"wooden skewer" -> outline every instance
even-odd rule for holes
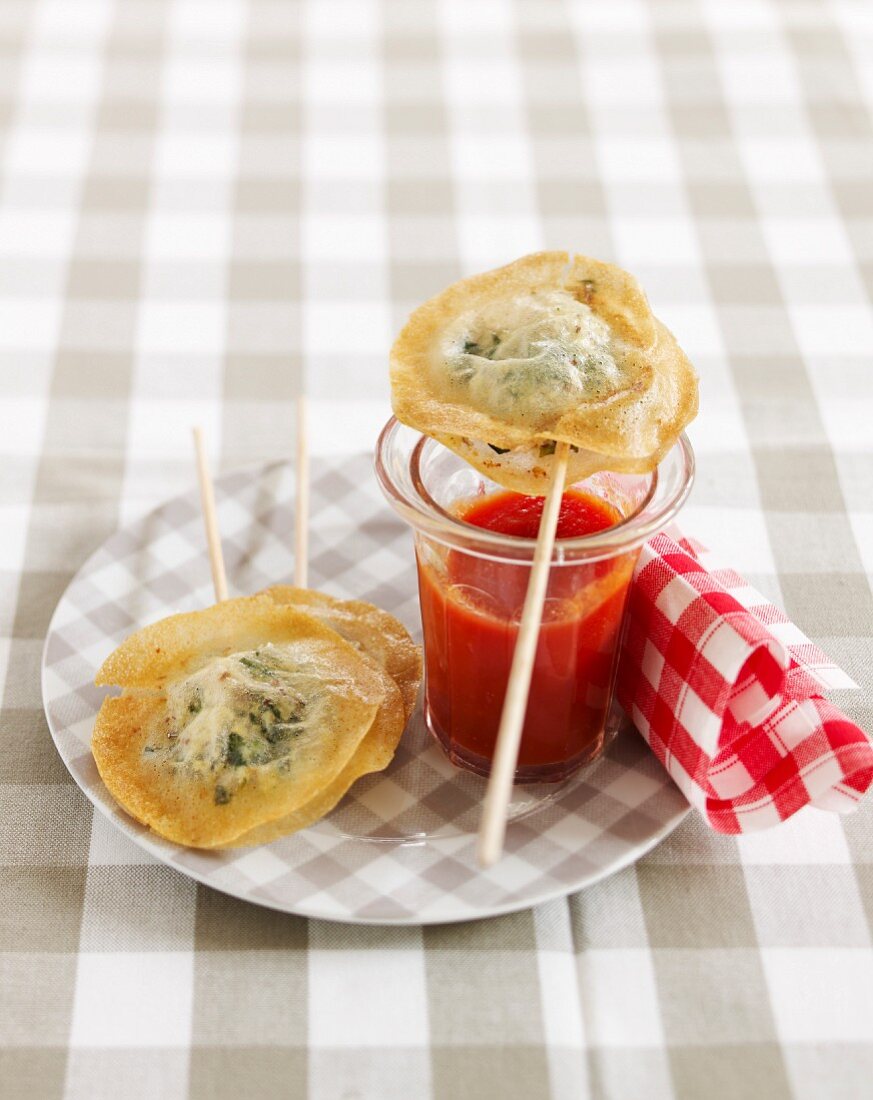
[[[228,598],[227,581],[217,518],[213,485],[209,470],[202,428],[196,426],[193,430],[201,500],[216,602],[220,602]]]
[[[301,394],[297,400],[296,416],[297,438],[296,461],[295,546],[294,583],[297,587],[306,588],[308,576],[308,526],[309,504],[309,465],[306,398]]]
[[[553,476],[543,510],[498,732],[494,757],[484,803],[477,844],[477,855],[480,866],[488,867],[494,864],[502,853],[507,817],[540,629],[550,567],[567,470],[569,447],[568,443],[557,443]]]

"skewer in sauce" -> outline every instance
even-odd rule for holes
[[[426,651],[429,724],[454,761],[483,774],[489,772],[529,575],[528,565],[451,550],[440,567],[419,561],[419,582]],[[625,602],[637,552],[592,561],[557,564],[552,567],[523,730],[517,774],[519,780],[560,780],[601,750]],[[516,538],[536,539],[544,498],[503,491],[479,497],[458,506],[455,513],[466,523]],[[556,539],[574,539],[606,530],[624,519],[615,506],[594,494],[570,488],[562,497]]]

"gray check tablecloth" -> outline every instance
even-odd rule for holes
[[[0,6],[0,678],[0,1097],[151,1098],[270,1096],[353,1099],[868,1097],[873,1073],[873,808],[844,819],[808,811],[777,830],[739,839],[716,836],[694,817],[638,864],[575,896],[515,915],[452,927],[377,929],[309,922],[231,900],[153,862],[93,812],[63,767],[48,735],[39,694],[40,652],[52,609],[80,563],[117,527],[193,483],[189,424],[202,422],[223,469],[292,453],[293,398],[305,378],[315,452],[337,454],[369,447],[387,411],[386,355],[393,333],[414,304],[456,278],[539,248],[569,248],[616,260],[637,273],[702,374],[702,412],[692,431],[700,472],[684,525],[745,573],[842,664],[864,690],[835,698],[861,725],[873,725],[870,574],[873,569],[873,7],[862,0],[581,2],[546,0],[5,0]]]

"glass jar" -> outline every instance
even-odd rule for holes
[[[466,523],[461,515],[476,499],[504,490],[441,444],[391,419],[380,434],[376,455],[376,475],[391,505],[412,526],[417,560],[425,658],[425,718],[429,729],[454,763],[484,776],[489,773],[536,540],[507,535]],[[686,499],[693,480],[694,459],[684,434],[652,474],[599,473],[569,488],[602,498],[622,518],[612,527],[587,536],[556,540],[515,778],[517,782],[558,782],[600,755],[617,725],[610,718],[628,589],[641,545],[671,520]]]

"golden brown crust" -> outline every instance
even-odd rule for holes
[[[283,609],[266,596],[258,595],[227,600],[196,611],[173,615],[140,629],[126,639],[106,659],[96,675],[95,684],[135,688],[160,689],[168,680],[179,679],[192,671],[210,657],[255,648],[266,640],[275,642],[290,641],[303,634],[329,639],[332,635],[319,627],[313,634],[311,617],[296,615],[290,607]]]
[[[185,817],[191,792],[185,792],[183,804],[181,791],[164,792],[143,783],[139,759],[152,731],[159,723],[165,712],[164,700],[160,696],[124,695],[104,699],[97,717],[92,736],[91,746],[99,772],[113,796],[129,814],[144,825],[156,822],[155,831],[161,832],[160,821],[175,809],[177,817]]]
[[[417,698],[422,672],[421,652],[400,622],[384,610],[363,601],[337,599],[319,591],[278,584],[262,592],[280,604],[306,610],[349,642],[386,677],[385,696],[372,726],[345,767],[333,781],[310,801],[289,815],[256,827],[233,840],[227,847],[240,847],[269,842],[312,825],[334,809],[355,782],[364,775],[385,769],[392,759]]]
[[[697,411],[697,377],[669,330],[655,318],[637,281],[621,268],[590,258],[556,251],[525,256],[508,266],[459,281],[416,309],[398,337],[391,351],[392,406],[399,420],[440,440],[490,477],[509,488],[538,493],[550,475],[552,460],[532,463],[542,443],[565,441],[581,449],[571,467],[571,480],[579,480],[600,469],[642,473],[655,468]],[[432,365],[440,355],[439,341],[447,328],[460,317],[500,300],[558,290],[568,292],[609,325],[614,346],[620,353],[623,382],[603,397],[585,398],[559,414],[539,416],[535,428],[524,422],[523,408],[513,420],[473,406],[463,388],[435,379]],[[476,440],[518,453],[479,455]]]
[[[420,647],[415,644],[407,631],[396,618],[377,606],[359,600],[341,600],[318,591],[286,585],[275,585],[262,592],[278,603],[304,609],[382,667],[399,687],[404,703],[406,718],[411,714],[416,702],[422,675],[422,657]]]
[[[261,825],[238,837],[227,846],[236,848],[269,842],[312,825],[334,809],[355,782],[364,775],[383,770],[390,764],[404,730],[407,718],[399,691],[392,683],[393,691],[388,691],[386,699],[380,707],[373,724],[351,758],[336,778],[311,800],[289,815]]]
[[[363,658],[334,631],[292,607],[262,596],[227,601],[199,612],[173,616],[131,635],[105,663],[99,674],[101,683],[118,682],[127,689],[121,697],[106,700],[99,712],[91,743],[99,772],[113,796],[138,819],[166,838],[181,844],[208,848],[224,845],[251,829],[299,810],[333,782],[350,761],[375,720],[380,704],[386,703],[390,730],[403,725],[403,709],[398,690],[388,676]],[[305,731],[289,760],[294,766],[285,770],[278,764],[199,768],[168,758],[166,751],[169,705],[166,689],[228,654],[251,650],[266,644],[279,645],[310,680],[317,682],[318,729]],[[229,773],[234,783],[232,797],[220,803],[216,795]],[[147,754],[156,744],[161,750]]]

